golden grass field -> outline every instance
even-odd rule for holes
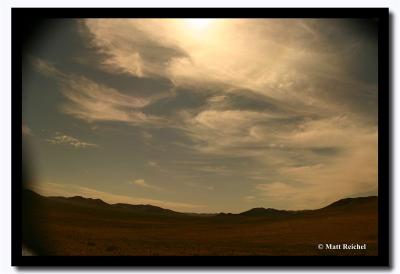
[[[73,255],[85,256],[90,255],[126,255],[130,256],[145,255],[170,255],[174,256],[209,255],[223,256],[232,255],[266,255],[270,256],[301,255],[317,256],[322,255],[377,255],[377,214],[377,197],[366,198],[361,202],[355,199],[344,205],[333,206],[318,210],[305,211],[297,214],[277,216],[207,215],[165,214],[151,214],[132,212],[101,205],[87,205],[71,203],[43,197],[39,197],[24,197],[23,216],[23,243],[38,255],[68,256]],[[349,243],[367,244],[367,250],[318,250],[317,245],[327,243],[338,244]]]

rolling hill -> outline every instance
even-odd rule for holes
[[[291,211],[266,208],[254,208],[238,214],[225,213],[215,214],[202,214],[182,213],[151,205],[109,204],[99,199],[85,198],[80,196],[70,197],[44,197],[30,190],[23,190],[23,243],[38,255],[377,255],[377,197],[366,197],[342,199],[320,209],[310,210]],[[320,250],[315,247],[321,243],[367,243],[368,250],[349,251],[339,250]]]

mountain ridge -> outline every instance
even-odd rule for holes
[[[149,204],[137,204],[119,203],[111,204],[97,198],[90,198],[79,196],[66,197],[60,196],[43,196],[30,189],[23,189],[23,197],[29,199],[36,198],[47,199],[60,202],[64,202],[82,206],[99,207],[130,211],[138,213],[151,214],[183,215],[228,216],[234,216],[257,217],[264,216],[275,217],[296,215],[307,212],[330,211],[337,209],[355,208],[356,207],[365,206],[378,201],[378,196],[371,196],[340,199],[322,208],[303,210],[284,210],[272,208],[257,207],[238,213],[194,213],[180,212],[164,208]]]

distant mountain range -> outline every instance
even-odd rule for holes
[[[184,213],[177,212],[152,205],[144,205],[142,204],[136,205],[121,203],[111,204],[107,203],[100,199],[87,198],[80,196],[67,197],[55,196],[46,197],[39,194],[29,189],[25,189],[23,193],[23,200],[31,202],[34,200],[48,202],[54,202],[67,205],[94,208],[101,209],[110,209],[129,212],[136,213],[144,214],[171,215],[180,215]]]
[[[361,210],[377,206],[378,201],[378,197],[374,196],[353,198],[347,198],[339,200],[323,208],[311,210],[299,210],[295,211],[291,210],[281,210],[270,208],[255,208],[236,214],[230,213],[208,214],[186,213],[177,212],[169,209],[165,209],[157,206],[147,204],[147,205],[142,204],[136,205],[123,203],[109,204],[100,199],[86,198],[81,196],[65,197],[46,197],[26,188],[23,192],[23,202],[31,204],[35,204],[35,202],[50,202],[67,205],[96,209],[108,209],[132,213],[151,215],[166,215],[171,216],[175,215],[202,216],[208,216],[229,217],[233,216],[252,217],[281,217],[320,213],[337,212],[348,211]]]

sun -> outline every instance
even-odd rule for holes
[[[204,31],[209,25],[212,21],[212,19],[198,18],[194,19],[186,19],[187,26],[194,30],[199,31]]]

